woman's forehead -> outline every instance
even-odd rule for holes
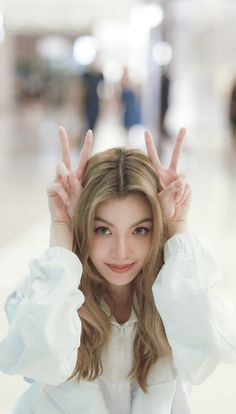
[[[149,203],[145,195],[137,193],[132,193],[134,194],[129,194],[121,198],[114,197],[99,204],[96,210],[96,216],[99,214],[105,214],[114,215],[114,213],[119,213],[134,214],[132,215],[147,213],[151,214],[151,208]]]

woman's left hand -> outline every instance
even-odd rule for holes
[[[177,136],[173,150],[170,164],[168,168],[166,169],[162,166],[155,147],[152,136],[150,131],[145,131],[145,138],[148,155],[153,165],[161,185],[163,189],[159,193],[159,198],[167,222],[182,222],[186,220],[190,209],[192,189],[190,185],[183,174],[178,174],[177,168],[181,154],[183,142],[186,134],[186,128],[181,128]]]

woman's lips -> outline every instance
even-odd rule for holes
[[[108,264],[109,268],[113,271],[119,273],[127,272],[127,271],[131,269],[131,267],[135,264],[133,263],[127,266],[116,266]]]

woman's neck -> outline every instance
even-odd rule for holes
[[[129,318],[131,313],[132,305],[133,289],[131,284],[124,286],[115,286],[111,285],[109,286],[107,291],[106,300],[110,308],[113,315],[117,321],[118,323],[122,323],[126,322]]]

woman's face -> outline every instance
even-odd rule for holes
[[[129,284],[141,270],[151,246],[152,234],[152,210],[144,196],[137,194],[131,194],[122,199],[112,199],[101,204],[96,210],[93,235],[90,248],[90,257],[95,267],[106,280],[111,284],[117,286],[123,286]]]

